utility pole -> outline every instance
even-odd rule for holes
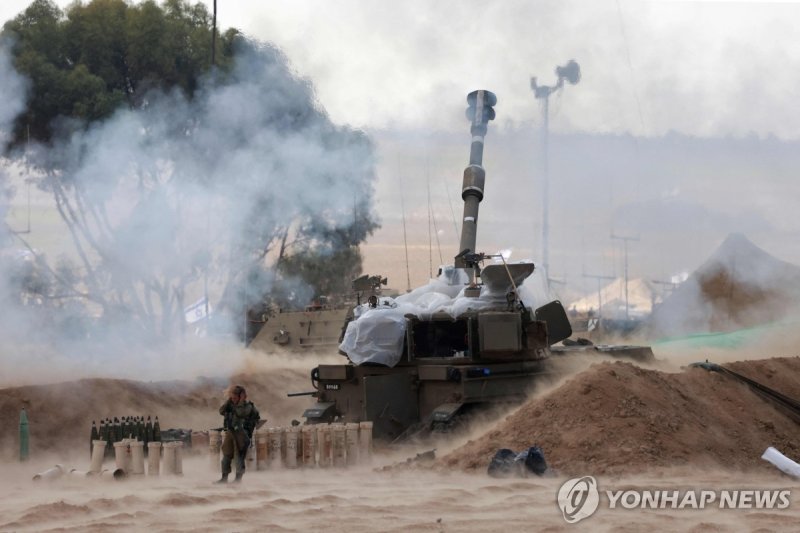
[[[204,278],[203,280],[205,305],[204,303],[205,318],[206,334],[209,334],[210,315],[208,289],[208,272],[209,264],[207,263],[204,270]],[[217,4],[217,0],[213,0],[213,7],[212,31],[211,52],[211,66],[213,70],[216,65],[216,38]],[[210,204],[209,211],[206,215],[207,217],[207,227],[206,238],[209,238],[211,229],[210,226]],[[244,315],[245,313],[245,329],[244,336],[246,346],[247,342],[246,338],[247,332],[247,309],[245,304]]]
[[[555,72],[558,78],[557,83],[552,86],[542,86],[538,85],[536,76],[531,78],[530,85],[536,99],[543,101],[542,154],[542,214],[543,218],[542,227],[542,264],[545,272],[549,277],[549,164],[548,160],[549,150],[549,96],[563,87],[565,80],[574,85],[578,83],[581,75],[578,63],[571,59],[565,66],[556,67]]]
[[[586,274],[584,272],[583,277],[586,278],[596,279],[597,283],[598,305],[598,321],[602,316],[602,298],[601,293],[603,280],[613,280],[616,278],[613,276],[598,275]]]
[[[211,62],[212,68],[216,65],[215,61],[216,55],[216,37],[217,5],[217,0],[213,0],[213,8],[212,31],[211,58]]]
[[[625,316],[627,322],[629,319],[629,304],[628,283],[629,279],[628,270],[628,241],[640,241],[639,237],[621,236],[614,235],[612,231],[611,239],[622,240],[624,244],[624,270],[625,292],[625,310],[626,312]]]

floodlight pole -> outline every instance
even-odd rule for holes
[[[542,212],[543,219],[542,224],[542,261],[545,273],[548,277],[550,276],[549,265],[549,97],[550,93],[543,99],[543,138],[542,142],[543,160],[543,178],[542,191],[543,197],[542,201],[543,205]]]
[[[532,76],[530,84],[536,99],[543,100],[542,159],[543,180],[542,187],[542,266],[549,279],[549,147],[549,96],[563,87],[565,80],[574,85],[580,80],[580,68],[575,60],[570,60],[566,65],[555,69],[558,80],[554,86],[541,86],[537,84],[537,78]]]

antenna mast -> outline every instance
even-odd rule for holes
[[[401,185],[400,189],[401,211],[402,215],[403,233],[404,238],[405,260],[407,275],[407,292],[411,292],[410,271],[409,265],[408,250],[407,240],[406,221],[405,209],[404,204],[404,198],[403,189]]]

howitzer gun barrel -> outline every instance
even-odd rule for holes
[[[459,268],[465,268],[469,266],[462,255],[466,252],[475,253],[479,204],[482,200],[484,195],[485,171],[482,165],[483,150],[488,121],[492,120],[496,117],[493,107],[497,101],[496,96],[492,92],[484,90],[478,90],[470,93],[467,97],[468,107],[466,111],[467,118],[471,121],[471,129],[472,139],[469,165],[464,171],[462,187],[462,197],[464,204],[459,252],[455,259],[455,266]]]
[[[310,396],[315,396],[317,393],[317,391],[311,391],[309,392],[288,393],[287,392],[287,397]]]

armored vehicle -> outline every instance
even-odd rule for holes
[[[338,343],[341,333],[342,324],[348,312],[348,306],[342,305],[330,305],[325,301],[317,301],[301,310],[270,309],[256,320],[250,317],[251,323],[257,323],[259,327],[257,332],[250,341],[248,346],[258,351],[270,352],[278,350],[301,351],[322,349],[335,347]]]
[[[534,310],[525,303],[523,282],[535,271],[533,262],[507,263],[503,257],[475,252],[479,204],[484,197],[485,173],[482,162],[487,123],[494,118],[495,94],[481,89],[467,95],[472,138],[469,163],[463,174],[462,198],[464,203],[460,248],[452,266],[443,268],[438,279],[396,299],[377,297],[355,308],[338,349],[350,360],[347,364],[320,365],[312,370],[313,393],[316,403],[302,414],[308,423],[373,421],[374,438],[388,442],[417,432],[446,429],[478,407],[524,400],[536,379],[557,373],[551,361],[560,354],[595,352],[642,359],[653,358],[648,347],[602,347],[577,344],[556,349],[552,346],[573,334],[563,306],[556,300]]]
[[[353,292],[336,298],[319,297],[302,309],[267,308],[259,311],[251,310],[248,314],[248,346],[253,349],[265,352],[283,351],[298,352],[318,351],[328,349],[334,349],[342,340],[343,326],[352,312],[353,306],[359,305],[373,296],[377,297],[385,293],[394,294],[394,291],[385,289],[387,278],[376,275],[364,275],[352,281]]]

